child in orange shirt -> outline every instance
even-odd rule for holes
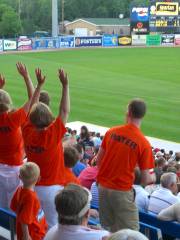
[[[23,182],[23,186],[18,188],[13,197],[11,203],[11,208],[17,215],[16,227],[17,229],[17,240],[42,240],[45,235],[47,230],[47,226],[43,210],[41,209],[39,200],[35,191],[34,190],[35,185],[40,177],[40,170],[37,164],[30,162],[26,162],[20,169],[20,178]]]
[[[74,174],[75,173],[73,173],[71,168],[73,168],[79,159],[79,154],[75,147],[67,145],[65,145],[64,148],[64,156],[65,172],[65,184],[64,184],[65,186],[71,183],[77,184],[80,185],[80,181],[78,179]]]

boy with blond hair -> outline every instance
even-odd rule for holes
[[[41,209],[39,200],[35,191],[34,190],[35,185],[39,179],[40,175],[40,170],[37,164],[32,162],[28,162],[21,166],[20,171],[20,178],[24,186],[18,188],[15,193],[12,199],[11,204],[11,208],[17,215],[17,220],[16,224],[17,232],[17,240],[42,240],[47,230],[47,226],[43,210]]]

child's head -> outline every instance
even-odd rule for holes
[[[10,96],[8,92],[7,92],[2,89],[0,89],[0,113],[6,112],[6,111],[10,110],[11,104],[12,106],[12,101]]]
[[[22,181],[24,186],[29,187],[29,186],[34,185],[36,184],[40,176],[40,169],[38,165],[32,162],[27,162],[21,166],[20,171],[20,178]]]
[[[33,125],[34,125],[38,128],[42,129],[49,126],[52,122],[53,122],[54,118],[51,111],[48,106],[43,103],[37,103],[39,104],[34,104],[31,109],[29,117]]]
[[[48,107],[50,104],[50,97],[47,91],[41,91],[40,93],[39,102],[41,102],[47,105]]]
[[[68,145],[64,147],[64,159],[65,167],[70,168],[74,167],[77,162],[79,159],[79,154],[76,148],[72,146],[68,146]]]

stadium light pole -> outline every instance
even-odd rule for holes
[[[57,37],[58,35],[58,31],[59,33],[58,28],[58,5],[57,0],[52,0],[52,37]]]

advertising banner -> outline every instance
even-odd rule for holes
[[[161,35],[147,35],[146,42],[147,46],[159,46],[161,43]]]
[[[118,46],[118,39],[117,35],[104,35],[103,38],[103,46],[108,47]]]
[[[141,46],[145,46],[146,44],[146,35],[132,35],[132,45]]]
[[[60,37],[59,42],[60,48],[71,48],[75,47],[75,38],[71,36],[63,36],[65,37]]]
[[[177,2],[157,2],[156,5],[156,16],[177,16],[179,12],[179,3]]]
[[[131,22],[131,32],[133,32],[137,34],[145,34],[149,32],[149,8],[147,7],[133,7],[131,10],[131,18],[130,16]]]
[[[118,39],[118,45],[121,46],[127,46],[131,45],[132,41],[131,36],[119,36]]]
[[[3,40],[0,39],[0,52],[4,51],[3,50]]]
[[[33,39],[33,49],[48,49],[59,48],[59,39],[57,38],[42,38],[40,39]]]
[[[94,37],[76,37],[75,40],[75,47],[93,47],[102,46],[103,42],[102,44],[102,38],[101,36],[98,36]]]
[[[161,44],[164,45],[174,45],[174,43],[175,35],[173,34],[165,34],[161,35]]]
[[[17,44],[16,40],[11,40],[7,39],[9,40],[3,40],[3,50],[6,51],[12,51],[17,49]]]
[[[175,34],[175,45],[180,45],[180,34]]]
[[[32,50],[32,40],[28,38],[19,38],[17,42],[17,47],[19,51]]]

